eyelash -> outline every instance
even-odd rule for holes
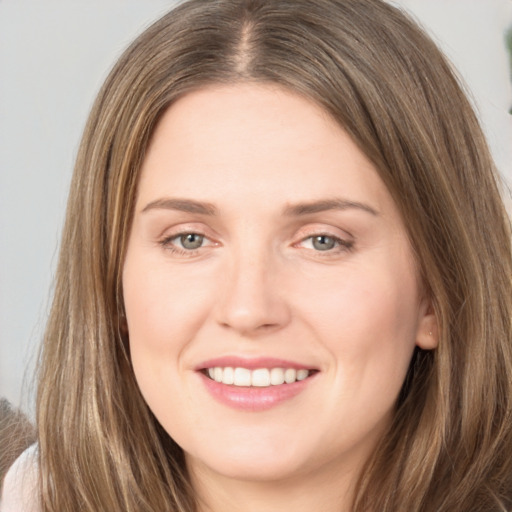
[[[163,239],[159,243],[164,249],[172,253],[180,256],[189,257],[195,256],[201,249],[210,245],[216,245],[212,243],[206,246],[202,245],[196,249],[189,249],[181,248],[175,245],[175,241],[180,239],[189,235],[193,235],[201,237],[205,240],[209,240],[203,233],[190,231],[189,232],[185,232],[174,234]]]
[[[303,238],[297,245],[302,244],[308,240],[311,240],[311,244],[314,244],[314,240],[321,237],[325,237],[331,239],[335,244],[335,248],[324,250],[326,251],[312,249],[316,254],[321,255],[324,253],[326,257],[339,254],[339,253],[352,251],[354,247],[354,242],[340,238],[328,233],[316,233]]]
[[[163,239],[158,243],[166,250],[176,255],[187,257],[192,257],[198,254],[200,250],[211,245],[217,245],[212,242],[206,245],[202,245],[196,249],[187,249],[176,246],[175,241],[187,236],[192,235],[202,237],[203,241],[205,240],[209,241],[207,236],[199,232],[190,231],[174,234]],[[311,239],[311,244],[313,244],[315,239],[322,237],[330,238],[335,244],[334,248],[323,251],[321,250],[309,249],[321,257],[322,254],[327,257],[339,254],[345,252],[351,252],[354,247],[354,242],[343,239],[327,233],[316,233],[303,238],[293,246],[298,246]]]

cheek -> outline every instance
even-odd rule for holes
[[[198,306],[197,291],[194,286],[187,286],[179,281],[166,267],[140,257],[134,251],[127,256],[123,273],[123,293],[128,329],[130,352],[134,373],[140,390],[151,410],[164,425],[171,424],[171,411],[181,410],[189,399],[188,390],[181,385],[180,378],[181,355],[193,336],[194,325],[200,322],[201,315]],[[181,389],[180,393],[172,392],[177,388]]]
[[[188,388],[183,380],[185,366],[184,355],[203,325],[211,309],[211,304],[215,297],[216,283],[204,270],[200,275],[189,268],[187,272],[176,268],[170,269],[167,262],[157,261],[137,252],[136,247],[127,256],[123,273],[123,292],[128,328],[131,360],[138,385],[148,405],[163,424],[173,424],[176,420],[167,418],[171,410],[183,410],[191,400]],[[180,393],[173,392],[177,388],[182,389]]]
[[[201,286],[195,285],[200,281],[187,274],[187,280],[180,276],[180,272],[172,271],[164,265],[145,261],[138,264],[136,260],[127,258],[123,275],[123,284],[124,300],[128,324],[130,343],[134,350],[138,349],[159,352],[174,352],[187,343],[193,333],[203,321],[207,309],[206,304],[210,296],[204,276],[200,280]]]
[[[384,424],[389,420],[405,378],[415,345],[418,307],[414,277],[406,276],[397,282],[392,274],[368,271],[359,273],[354,271],[330,289],[328,296],[323,294],[309,295],[308,308],[311,319],[315,318],[318,337],[329,355],[331,363],[328,370],[331,385],[324,400],[332,405],[330,423],[334,426],[344,425],[349,435],[363,435]]]
[[[154,399],[160,400],[159,394],[163,391],[153,384],[161,380],[162,369],[158,362],[164,354],[172,353],[174,349],[169,343],[172,338],[168,330],[168,325],[171,320],[170,315],[166,314],[168,310],[168,296],[161,284],[145,271],[143,266],[135,264],[134,258],[127,258],[123,274],[123,295],[128,327],[130,351],[133,368],[140,390],[152,409]]]
[[[333,360],[333,367],[337,368],[337,379],[343,379],[354,393],[367,389],[370,393],[370,385],[401,388],[415,346],[419,315],[418,291],[414,272],[408,266],[396,262],[392,265],[366,266],[362,268],[351,267],[340,273],[339,277],[316,281],[317,286],[300,291],[298,295],[305,298],[299,306],[310,329],[314,330]]]
[[[140,273],[134,276],[128,273],[129,278],[124,280],[124,298],[131,352],[136,365],[137,357],[146,351],[161,351],[169,349],[169,342],[172,338],[168,328],[173,322],[172,311],[169,307],[170,296],[168,291],[159,283],[147,275]]]

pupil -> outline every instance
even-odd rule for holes
[[[202,246],[204,236],[191,233],[181,236],[181,240],[180,240],[183,247],[187,249],[196,249]]]
[[[315,249],[322,251],[330,250],[330,249],[334,248],[335,244],[335,242],[333,238],[328,236],[321,235],[319,236],[314,237],[313,241],[313,245]]]

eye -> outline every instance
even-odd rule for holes
[[[336,238],[325,235],[319,235],[312,237],[312,245],[314,249],[321,251],[327,251],[333,249],[337,244]]]
[[[353,246],[353,242],[349,241],[327,234],[319,234],[307,237],[300,242],[300,245],[305,248],[320,252],[338,252],[351,249]]]
[[[188,233],[180,235],[174,239],[180,243],[182,248],[189,250],[194,250],[200,248],[203,244],[205,236],[195,233]]]
[[[199,250],[214,243],[204,235],[196,232],[185,232],[183,233],[176,234],[167,237],[159,242],[161,246],[170,251],[179,255],[194,255]]]

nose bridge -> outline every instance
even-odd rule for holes
[[[279,262],[270,245],[256,242],[252,240],[233,249],[226,262],[226,276],[221,276],[222,284],[222,289],[218,307],[218,320],[223,326],[231,328],[244,334],[252,334],[278,328],[288,321],[289,311],[284,297],[279,289]]]

